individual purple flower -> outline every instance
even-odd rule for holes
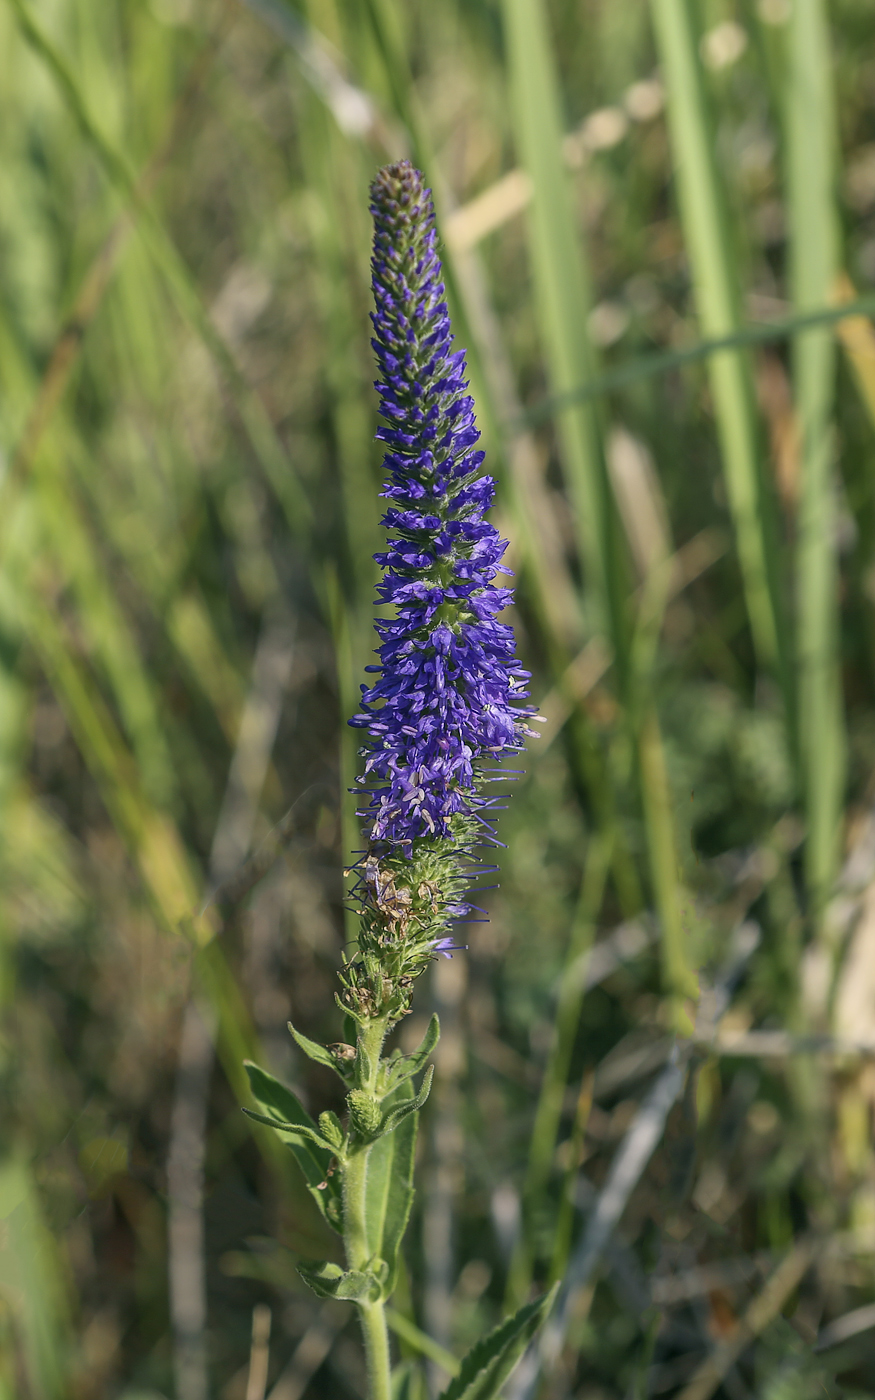
[[[361,712],[349,722],[366,732],[364,785],[370,796],[362,815],[370,821],[369,840],[410,851],[418,837],[454,837],[454,819],[480,815],[490,802],[478,789],[483,760],[521,750],[527,733],[529,673],[516,660],[513,629],[497,620],[513,594],[495,583],[507,545],[483,515],[493,501],[494,480],[480,471],[484,459],[465,373],[465,352],[454,350],[438,255],[433,205],[422,174],[404,160],[382,169],[370,188],[375,229],[372,265],[374,348],[378,363],[381,424],[376,436],[386,444],[384,497],[391,502],[382,520],[389,532],[386,551],[375,556],[383,571],[377,601],[394,606],[394,616],[375,622],[381,641],[375,683],[363,689]]]

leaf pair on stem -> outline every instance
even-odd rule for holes
[[[400,1244],[409,1219],[414,1195],[413,1172],[419,1111],[428,1097],[434,1067],[428,1067],[418,1093],[412,1083],[436,1045],[440,1028],[434,1015],[421,1044],[413,1054],[381,1057],[383,1026],[377,1038],[359,1032],[353,1055],[318,1045],[289,1026],[295,1041],[313,1061],[334,1070],[347,1086],[348,1122],[346,1130],[335,1113],[324,1112],[315,1123],[291,1089],[254,1064],[246,1063],[252,1094],[266,1113],[246,1109],[248,1116],[282,1133],[325,1220],[346,1241],[347,1269],[333,1261],[297,1265],[299,1274],[319,1297],[354,1302],[362,1311],[374,1400],[387,1400],[388,1350],[383,1307],[396,1287]],[[536,1331],[552,1299],[551,1294],[525,1306],[473,1347],[441,1400],[492,1400]],[[383,1366],[373,1353],[383,1348]]]

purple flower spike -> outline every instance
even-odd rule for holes
[[[404,160],[382,169],[370,188],[375,229],[372,265],[374,348],[378,364],[381,424],[376,437],[385,443],[387,550],[375,557],[384,570],[377,601],[395,606],[393,618],[375,622],[381,641],[376,683],[363,689],[361,713],[349,722],[366,731],[364,785],[370,801],[360,815],[370,820],[370,842],[386,842],[409,853],[418,837],[454,837],[453,818],[476,816],[489,802],[477,792],[477,761],[522,750],[532,707],[524,704],[529,676],[516,659],[513,629],[497,620],[513,593],[494,583],[507,544],[483,515],[493,501],[494,480],[479,472],[485,455],[475,447],[480,436],[465,374],[464,350],[455,352],[437,252],[433,204],[422,174]]]

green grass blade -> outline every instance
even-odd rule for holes
[[[806,876],[815,914],[820,911],[837,869],[845,767],[845,741],[840,675],[838,585],[834,519],[832,410],[835,387],[835,342],[827,330],[811,330],[795,338],[793,363],[795,399],[801,432],[801,480],[796,551],[798,622],[797,641],[801,754],[804,776],[807,825]],[[834,189],[836,137],[829,38],[825,9],[820,0],[795,0],[789,27],[789,61],[787,68],[786,135],[792,298],[798,313],[824,304],[833,293],[838,270],[838,223]]]
[[[8,1158],[0,1164],[0,1295],[20,1337],[21,1369],[29,1393],[50,1400],[68,1393],[68,1333],[67,1300],[64,1296],[64,1272],[53,1241],[43,1220],[30,1169],[23,1161]]]
[[[675,820],[664,750],[656,709],[645,712],[638,734],[638,760],[652,884],[660,922],[665,988],[670,995],[674,1028],[688,1035],[692,1030],[683,1008],[684,1001],[698,999],[698,983],[690,966],[678,868],[678,851]]]
[[[552,394],[563,395],[591,377],[595,369],[586,329],[590,304],[589,277],[573,214],[568,174],[562,158],[563,127],[558,102],[559,83],[551,48],[546,13],[540,0],[504,0],[503,11],[514,122],[521,161],[532,182],[533,196],[529,208],[530,247],[542,341]],[[598,614],[596,626],[610,635],[622,666],[622,640],[614,561],[615,528],[608,483],[594,413],[588,406],[577,404],[560,413],[557,426],[564,468],[574,508],[581,555],[586,568]]]
[[[667,90],[669,123],[684,235],[692,269],[698,317],[707,337],[732,335],[739,327],[738,292],[731,254],[727,216],[714,153],[714,141],[690,0],[652,0],[652,13]],[[710,356],[709,372],[731,511],[733,518],[749,616],[760,666],[778,671],[783,680],[788,712],[791,716],[788,658],[785,653],[773,567],[771,505],[761,472],[749,369],[741,353],[725,352]]]
[[[394,1308],[389,1307],[386,1311],[387,1324],[397,1336],[417,1353],[433,1361],[451,1376],[456,1376],[460,1368],[460,1362],[454,1355],[432,1339],[405,1316]]]
[[[839,305],[823,306],[803,313],[766,322],[749,324],[727,334],[708,338],[677,349],[653,352],[628,360],[557,397],[548,397],[531,405],[520,415],[517,426],[540,424],[555,416],[571,403],[586,402],[684,366],[709,359],[720,351],[758,346],[785,340],[808,328],[837,326],[840,338],[842,322],[875,315],[875,295],[866,295]]]

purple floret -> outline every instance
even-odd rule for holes
[[[482,514],[492,504],[493,478],[478,474],[485,454],[471,450],[480,437],[465,375],[464,351],[453,351],[431,197],[421,174],[407,161],[383,168],[370,188],[375,229],[372,265],[374,347],[379,369],[380,412],[387,423],[376,434],[387,446],[383,464],[389,476],[382,494],[392,502],[383,520],[390,533],[386,550],[375,557],[384,570],[377,601],[395,606],[395,616],[375,622],[381,641],[376,683],[362,689],[362,711],[349,723],[366,731],[364,784],[370,799],[361,815],[370,821],[370,840],[406,847],[421,836],[452,837],[452,818],[490,805],[476,790],[477,760],[519,751],[525,743],[529,673],[516,660],[513,630],[495,619],[512,598],[511,590],[494,585],[507,544]]]

